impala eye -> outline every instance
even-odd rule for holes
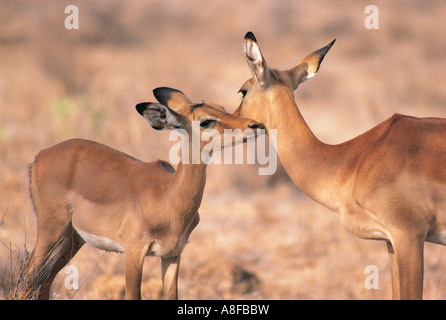
[[[209,120],[205,120],[200,123],[200,127],[204,128],[208,128],[214,123],[215,123],[216,120],[212,120],[208,119]]]
[[[247,90],[240,89],[238,92],[242,94],[243,98],[244,98],[247,93]]]

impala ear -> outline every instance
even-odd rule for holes
[[[157,130],[174,129],[185,128],[185,118],[181,115],[165,106],[157,103],[144,102],[136,105],[136,109],[149,123],[153,128]]]
[[[249,66],[254,76],[258,83],[262,86],[267,85],[269,80],[270,74],[268,67],[265,60],[262,55],[256,39],[252,32],[248,32],[244,38],[244,55]]]
[[[179,112],[189,107],[192,103],[182,92],[176,89],[165,87],[160,87],[153,90],[153,93],[155,97],[162,105],[166,106],[172,110]]]
[[[300,84],[308,79],[312,78],[318,72],[319,68],[327,53],[330,49],[336,40],[335,38],[333,41],[326,46],[308,55],[293,68],[288,70],[293,86],[293,90],[297,89]]]

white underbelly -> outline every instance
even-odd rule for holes
[[[75,229],[85,242],[90,245],[99,249],[107,251],[120,253],[124,253],[125,251],[124,247],[118,243],[106,237],[93,234],[83,231],[79,229]]]

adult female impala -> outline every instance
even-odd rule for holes
[[[344,228],[360,238],[386,240],[391,265],[393,298],[410,299],[422,298],[424,240],[445,245],[446,239],[446,119],[432,118],[418,118],[396,114],[358,137],[338,145],[328,145],[318,140],[305,122],[294,100],[293,91],[304,81],[314,76],[333,42],[309,55],[290,70],[280,71],[268,68],[253,33],[247,32],[244,42],[244,54],[254,76],[241,87],[240,91],[243,95],[243,100],[234,114],[248,117],[263,123],[268,130],[277,129],[277,151],[284,167],[295,184],[310,197],[339,214]]]
[[[125,253],[126,299],[141,299],[140,289],[143,263],[145,255],[161,256],[164,298],[177,299],[177,279],[181,253],[191,232],[199,222],[198,209],[201,203],[206,179],[206,163],[193,158],[193,140],[200,143],[200,151],[210,143],[201,141],[201,135],[211,128],[220,132],[220,138],[214,137],[212,142],[224,147],[245,141],[257,134],[252,129],[263,128],[260,123],[226,113],[222,107],[206,103],[194,104],[180,91],[168,88],[156,88],[153,93],[160,103],[141,103],[136,106],[138,112],[157,130],[170,129],[183,129],[188,138],[184,139],[190,152],[182,157],[176,172],[171,165],[163,161],[145,163],[104,145],[92,141],[76,139],[66,141],[41,151],[37,156],[30,169],[30,192],[37,219],[37,240],[26,267],[30,280],[30,291],[39,290],[39,298],[49,298],[49,289],[55,276],[86,242],[102,250]],[[192,130],[192,121],[198,121],[200,130]],[[230,139],[225,139],[225,129],[233,132]]]

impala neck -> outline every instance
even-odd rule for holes
[[[276,112],[270,112],[266,123],[267,129],[277,129],[277,143],[276,148],[280,159],[286,171],[295,184],[305,193],[314,200],[335,211],[339,209],[341,205],[341,191],[342,183],[341,179],[347,157],[346,152],[340,151],[340,147],[326,144],[317,139],[306,123],[296,105],[292,94],[282,92],[271,98],[272,103],[271,108]]]
[[[174,181],[172,185],[172,189],[174,198],[179,200],[178,205],[184,208],[196,208],[195,211],[199,208],[204,190],[206,179],[206,171],[207,165],[201,162],[197,164],[193,163],[192,141],[184,148],[189,148],[188,155],[184,153],[181,153],[181,162],[178,164],[177,169],[174,175]]]

